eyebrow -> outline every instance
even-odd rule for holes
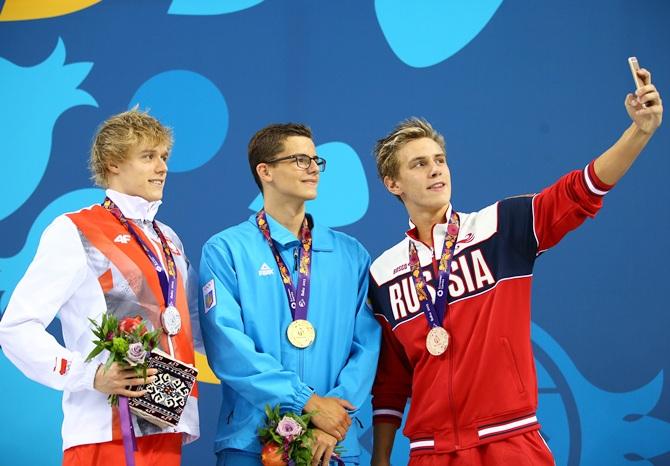
[[[140,154],[140,155],[149,154],[158,154],[158,151],[155,149],[144,149]],[[168,158],[170,155],[170,151],[168,150],[158,155],[166,155]]]
[[[409,160],[409,164],[414,162],[431,158],[442,157],[446,158],[446,154],[442,153],[436,153],[432,155],[419,155],[415,156]]]

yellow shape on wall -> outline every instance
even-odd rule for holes
[[[0,21],[16,21],[40,19],[61,16],[85,9],[101,1],[102,0],[5,0],[4,6],[0,12]]]
[[[213,372],[208,363],[206,356],[196,351],[195,354],[195,365],[199,372],[198,373],[197,380],[200,382],[215,384],[220,384],[220,382],[216,376]]]

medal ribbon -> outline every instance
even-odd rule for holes
[[[456,242],[460,226],[460,220],[458,215],[453,209],[448,224],[441,258],[438,267],[437,285],[435,303],[433,304],[428,293],[426,281],[421,271],[420,261],[416,247],[412,240],[409,241],[409,264],[415,287],[420,304],[431,328],[437,327],[441,326],[447,309],[448,280],[450,272],[450,265],[453,258]]]
[[[148,246],[135,229],[112,200],[106,197],[102,205],[106,209],[122,224],[139,244],[151,262],[158,275],[159,280],[166,307],[174,306],[176,302],[176,267],[174,259],[165,237],[155,221],[152,221],[153,228],[160,240],[161,244],[166,259],[167,271],[163,266],[151,247]]]
[[[298,275],[298,283],[296,287],[293,286],[291,275],[273,241],[271,236],[269,227],[264,209],[261,209],[256,215],[256,223],[272,252],[280,272],[285,289],[292,315],[293,320],[306,320],[310,289],[311,258],[312,246],[312,238],[306,217],[303,221],[300,234],[301,247],[300,249]]]

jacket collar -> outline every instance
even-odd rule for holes
[[[333,244],[332,233],[329,229],[318,224],[315,224],[312,215],[306,214],[307,219],[312,235],[312,249],[316,251],[333,251]],[[277,243],[285,247],[291,245],[292,243],[299,244],[299,240],[296,236],[270,215],[266,213],[266,216],[272,239]],[[254,226],[257,230],[256,219],[256,213],[253,213],[248,219]]]
[[[162,201],[156,201],[150,202],[141,197],[125,194],[108,188],[105,193],[116,205],[127,219],[153,222],[155,216]]]
[[[437,244],[444,240],[449,220],[452,210],[452,206],[450,205],[446,212],[442,223],[436,224],[432,226],[432,235],[433,245],[425,245],[431,249],[435,249],[434,245]],[[418,234],[418,230],[410,218],[409,222],[410,229],[406,231],[406,235],[411,239],[418,243],[423,244],[419,239]]]

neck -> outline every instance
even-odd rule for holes
[[[417,230],[419,240],[425,244],[432,245],[433,241],[432,234],[432,229],[435,224],[444,223],[449,204],[435,210],[418,209],[415,211],[410,211],[410,217]]]
[[[264,201],[264,208],[267,213],[296,236],[296,238],[300,238],[300,231],[305,215],[305,205],[304,201],[296,201],[278,200],[271,197],[266,197]]]

